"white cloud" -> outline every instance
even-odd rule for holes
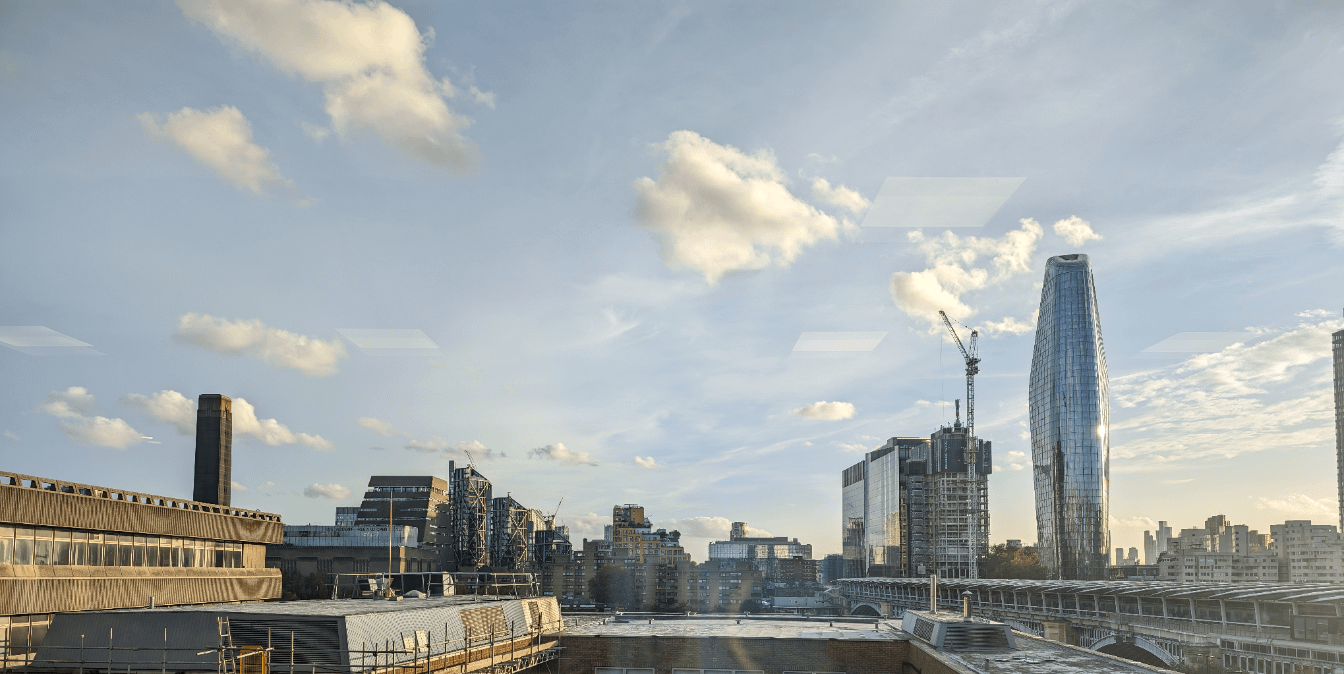
[[[63,421],[59,424],[69,439],[77,443],[121,449],[150,439],[134,429],[122,419],[95,415],[96,405],[93,397],[85,388],[73,386],[63,391],[53,392],[37,407],[44,412]]]
[[[1243,453],[1273,449],[1284,451],[1330,446],[1334,439],[1333,414],[1328,367],[1331,351],[1331,333],[1344,327],[1344,320],[1307,320],[1294,327],[1261,331],[1261,342],[1233,344],[1218,352],[1196,355],[1180,363],[1154,370],[1111,380],[1112,408],[1111,436],[1126,441],[1111,448],[1113,456],[1133,466],[1132,470],[1166,470],[1173,461],[1213,457],[1233,457]]]
[[[843,223],[790,193],[783,173],[769,149],[749,155],[731,146],[719,145],[690,131],[675,131],[661,146],[667,156],[657,180],[643,177],[633,183],[637,193],[636,219],[657,237],[665,264],[673,268],[688,268],[702,273],[711,286],[728,272],[761,269],[773,263],[785,267],[818,240],[836,240]]]
[[[339,484],[335,483],[324,485],[319,483],[315,483],[305,488],[303,492],[304,496],[311,498],[323,498],[339,500],[349,498],[351,494],[350,489]]]
[[[906,315],[925,321],[935,330],[941,329],[940,309],[959,320],[966,320],[978,312],[962,300],[966,294],[989,287],[1030,271],[1030,261],[1044,230],[1034,219],[1025,218],[1020,221],[1020,228],[1006,233],[1000,237],[960,237],[950,231],[931,238],[918,229],[908,233],[908,238],[924,256],[927,268],[917,272],[896,272],[891,276],[890,291],[894,302]],[[987,335],[996,332],[1019,334],[1034,328],[1034,320],[1029,328],[1025,322],[1007,318],[997,324],[992,322],[983,330]]]
[[[1015,450],[1007,452],[1007,457],[1018,459],[1025,458],[1026,455],[1025,452]]]
[[[789,414],[800,416],[807,419],[832,421],[850,419],[856,414],[854,404],[846,402],[831,402],[819,401],[790,411]]]
[[[473,85],[468,88],[468,95],[477,103],[485,106],[493,110],[495,107],[495,97],[493,92],[484,92]]]
[[[1167,485],[1171,485],[1182,484],[1192,482],[1195,478],[1185,478],[1183,479],[1170,479],[1162,480],[1162,484]]]
[[[1157,530],[1157,523],[1153,520],[1145,516],[1135,516],[1123,518],[1118,518],[1113,515],[1109,517],[1109,522],[1112,528],[1127,528],[1132,529]]]
[[[1082,219],[1075,215],[1069,218],[1055,222],[1053,226],[1054,232],[1065,239],[1069,245],[1077,247],[1093,240],[1099,240],[1103,237],[1094,231],[1088,221]]]
[[[732,520],[719,516],[711,517],[700,516],[680,519],[668,520],[656,524],[657,527],[680,531],[686,537],[726,540],[730,537]],[[773,535],[765,530],[748,526],[747,531],[749,537],[770,537]]]
[[[871,205],[869,200],[853,189],[840,185],[833,186],[824,178],[818,177],[813,180],[812,187],[812,192],[814,199],[851,212],[857,214],[866,210]]]
[[[193,344],[214,352],[230,356],[246,356],[256,358],[274,367],[293,369],[312,376],[325,376],[337,373],[337,362],[348,356],[341,339],[324,340],[267,326],[258,319],[233,321],[202,314],[188,313],[182,315],[173,338],[184,343]]]
[[[834,443],[839,447],[846,452],[865,453],[870,450],[866,445],[859,443]]]
[[[248,488],[244,485],[236,481],[231,481],[231,486],[233,491],[244,492],[248,491]]]
[[[396,428],[389,423],[372,417],[362,417],[357,420],[357,424],[365,428],[390,437],[407,435],[404,431]]]
[[[574,465],[598,465],[588,452],[574,451],[568,448],[562,443],[556,443],[547,446],[530,450],[529,456],[557,461],[563,464]]]
[[[410,15],[384,2],[355,3],[326,0],[294,0],[273,3],[262,0],[179,0],[179,6],[189,19],[202,23],[227,42],[258,53],[281,70],[322,85],[333,131],[343,136],[366,129],[407,154],[458,175],[473,170],[478,162],[478,148],[461,134],[472,121],[453,112],[445,101],[460,93],[447,79],[438,80],[426,69],[424,52],[434,33],[421,34]],[[479,102],[492,106],[493,96],[474,89],[470,95]]]
[[[451,455],[465,458],[469,455],[471,459],[488,459],[505,458],[505,454],[501,452],[496,452],[477,440],[452,442],[434,434],[425,441],[411,440],[403,447],[406,449],[426,453],[439,452],[445,455]]]
[[[255,407],[242,398],[232,398],[232,430],[234,438],[247,439],[255,439],[267,445],[276,446],[286,444],[299,444],[323,451],[333,450],[334,444],[320,436],[293,432],[284,424],[275,419],[259,419],[255,412]]]
[[[305,121],[299,124],[304,133],[317,144],[321,145],[330,134],[330,130],[322,126],[309,123]]]
[[[282,176],[278,168],[269,158],[269,151],[255,142],[250,123],[237,108],[229,105],[203,111],[187,107],[169,115],[161,122],[159,116],[147,112],[136,115],[146,133],[158,139],[173,143],[238,188],[261,196],[274,189],[284,192],[293,192],[293,183]]]
[[[169,390],[163,390],[148,397],[140,394],[129,394],[120,400],[128,406],[148,414],[155,420],[173,424],[181,435],[194,435],[197,417],[196,404],[177,391]]]
[[[1017,463],[1011,463],[1009,466],[1010,470],[1015,471],[1019,471],[1024,469],[1025,467],[1024,465]]]
[[[1040,309],[1036,309],[1028,320],[1019,320],[1011,316],[1007,316],[1001,321],[986,321],[981,324],[978,329],[980,333],[989,336],[997,334],[1005,334],[1020,335],[1036,330]]]
[[[662,467],[661,465],[657,464],[653,456],[645,457],[636,456],[634,460],[635,464],[641,467],[649,469],[654,469]]]
[[[1292,517],[1308,518],[1312,516],[1324,517],[1331,521],[1338,517],[1338,505],[1336,501],[1326,498],[1322,499],[1315,499],[1307,495],[1299,493],[1291,493],[1282,498],[1264,497],[1256,497],[1254,501],[1255,507],[1262,510],[1270,510],[1285,513]]]
[[[15,441],[22,441],[21,437],[11,431],[7,430],[4,432],[4,436],[9,439]]]
[[[578,538],[602,539],[604,535],[604,527],[613,523],[611,514],[601,515],[591,512],[585,515],[576,515],[557,517],[557,521],[571,528],[571,535],[576,546],[580,544]]]

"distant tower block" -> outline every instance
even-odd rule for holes
[[[730,540],[737,540],[747,537],[747,527],[745,522],[733,522],[731,525]]]
[[[199,398],[196,431],[195,468],[193,500],[225,506],[231,505],[231,443],[232,427],[231,398],[218,394],[201,394]]]

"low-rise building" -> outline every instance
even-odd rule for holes
[[[733,522],[729,540],[711,542],[708,547],[709,560],[748,560],[762,572],[767,588],[779,587],[792,589],[807,588],[817,585],[820,579],[817,561],[812,559],[812,546],[786,537],[751,537],[747,535],[747,526],[745,522]]]

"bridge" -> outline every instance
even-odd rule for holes
[[[1003,622],[1020,631],[1157,666],[1171,667],[1184,662],[1213,662],[1248,672],[1344,674],[1344,586],[1271,583],[1181,583],[1158,581],[1069,581],[982,579],[939,579],[937,603],[940,610],[961,611],[964,592],[969,592],[974,614]],[[906,609],[929,609],[930,581],[916,578],[861,578],[838,580],[832,593],[847,615],[899,616]]]

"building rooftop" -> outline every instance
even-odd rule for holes
[[[989,653],[970,652],[938,651],[941,655],[979,674],[1076,674],[1083,671],[1092,674],[1127,674],[1167,672],[1171,671],[1076,647],[1067,646],[1020,632],[1015,632],[1016,650]]]
[[[906,639],[907,635],[893,628],[893,624],[875,620],[856,621],[852,619],[799,619],[777,615],[730,617],[655,615],[619,615],[614,618],[567,629],[564,634],[572,636],[646,637],[650,636],[671,637],[803,638],[895,641]]]
[[[301,600],[297,601],[233,604],[214,604],[187,606],[172,606],[152,608],[119,609],[110,613],[142,613],[151,614],[182,613],[195,614],[204,613],[215,614],[224,613],[308,617],[340,617],[443,608],[469,608],[473,606],[518,601],[516,597],[481,595],[451,595],[420,598],[405,598],[399,601],[369,598]]]

